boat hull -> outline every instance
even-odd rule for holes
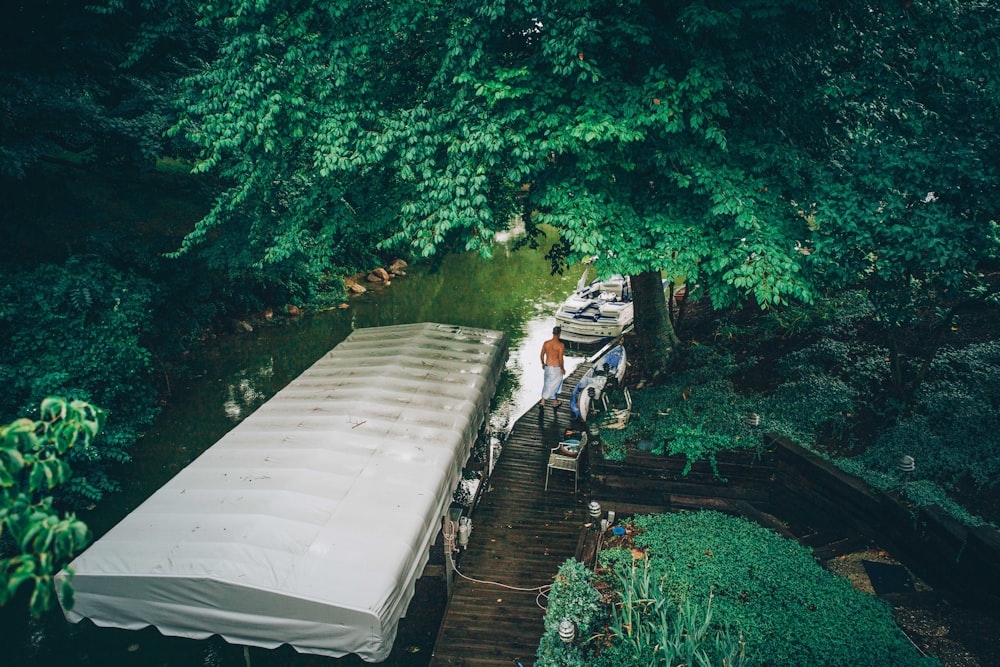
[[[632,330],[633,324],[631,316],[624,320],[618,320],[606,323],[598,322],[582,322],[568,318],[561,318],[557,315],[556,320],[562,331],[560,338],[565,342],[581,344],[599,344],[622,335]]]
[[[628,277],[616,276],[606,281],[595,281],[578,289],[560,305],[555,317],[556,321],[562,330],[561,337],[565,342],[580,344],[600,344],[628,332],[633,327],[634,311]]]

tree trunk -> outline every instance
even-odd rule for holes
[[[634,327],[639,355],[645,367],[641,371],[642,377],[654,381],[663,376],[668,369],[673,353],[680,342],[672,325],[659,271],[648,271],[630,277],[633,294],[634,310]]]

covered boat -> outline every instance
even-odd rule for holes
[[[385,660],[445,516],[505,365],[509,341],[503,332],[429,323],[358,329],[213,445],[72,562],[75,606],[64,614],[73,622],[88,618],[98,625],[132,629],[154,626],[165,635],[200,638],[218,634],[231,643],[272,648],[287,643],[300,652],[337,657],[352,653],[369,662]]]

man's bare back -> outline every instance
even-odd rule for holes
[[[540,357],[542,364],[564,368],[564,355],[565,345],[558,337],[558,335],[554,335],[553,338],[547,340],[542,347]]]
[[[540,357],[544,372],[542,394],[540,405],[545,406],[548,399],[557,409],[560,402],[557,398],[565,374],[564,357],[565,346],[559,337],[561,332],[560,327],[554,327],[552,338],[544,342],[541,350]]]

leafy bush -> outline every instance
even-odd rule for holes
[[[893,621],[890,608],[882,600],[854,589],[849,582],[821,568],[806,548],[746,520],[710,511],[634,517],[632,521],[637,533],[635,546],[648,552],[650,575],[677,605],[690,604],[706,609],[711,599],[712,618],[739,629],[746,641],[746,654],[751,663],[764,665],[859,666],[886,667],[890,666],[911,667],[937,664],[934,659],[923,659]]]
[[[822,373],[813,373],[781,384],[766,403],[765,414],[801,434],[806,433],[808,442],[815,442],[819,435],[823,434],[842,441],[850,438],[851,418],[855,410],[857,395],[849,385],[838,378]]]
[[[634,549],[645,552],[638,562],[629,548],[617,547],[600,552],[596,576],[571,559],[561,569],[551,592],[536,666],[583,665],[594,667],[629,665],[732,667],[736,665],[808,665],[812,667],[931,667],[940,663],[919,653],[893,621],[890,607],[882,600],[853,588],[848,581],[820,568],[808,549],[752,522],[712,511],[701,511],[632,517],[628,527]],[[573,644],[562,643],[557,632],[560,619],[576,620],[579,630]],[[594,608],[601,599],[606,607]],[[600,597],[594,587],[606,592]]]
[[[149,305],[155,289],[148,281],[118,271],[103,262],[76,257],[61,265],[42,265],[32,271],[15,274],[0,291],[4,308],[0,313],[0,337],[10,342],[0,350],[0,382],[6,388],[0,401],[0,415],[25,414],[45,396],[51,393],[105,406],[110,419],[99,446],[72,449],[67,456],[77,475],[60,491],[75,504],[89,504],[117,486],[106,474],[109,464],[128,460],[127,448],[155,414],[156,395],[151,354],[142,341],[151,317]]]
[[[838,293],[817,309],[814,313],[815,330],[821,335],[831,338],[850,338],[856,336],[857,328],[875,316],[875,309],[865,290],[847,290]]]
[[[569,559],[560,568],[550,592],[544,620],[545,631],[540,641],[535,665],[539,667],[571,667],[587,665],[589,661],[586,639],[603,625],[606,614],[600,604],[600,595],[592,585],[593,573],[575,559]],[[567,644],[559,637],[559,625],[564,619],[574,623],[577,641]]]
[[[891,393],[890,352],[870,337],[874,308],[864,291],[840,293],[833,306],[812,313],[768,314],[741,326],[738,340],[723,336],[711,344],[692,345],[685,353],[682,368],[662,385],[632,391],[634,413],[626,430],[602,430],[603,452],[607,460],[625,460],[628,449],[644,438],[651,439],[654,453],[686,454],[689,461],[712,460],[719,450],[760,447],[759,433],[776,432],[812,449],[877,488],[899,490],[919,505],[931,501],[949,509],[952,515],[971,526],[984,523],[947,497],[953,489],[991,490],[1000,482],[1000,343],[992,342],[941,349],[930,361],[922,383],[918,385],[911,404],[903,405]],[[776,381],[762,392],[733,387],[744,371],[762,363],[769,358]],[[782,329],[790,316],[801,346],[791,345],[776,358],[767,354],[786,331]],[[903,485],[896,471],[900,455],[912,455],[918,463],[910,484]],[[761,415],[760,429],[746,429],[741,416],[751,412]],[[916,368],[913,358],[903,362],[911,372]]]
[[[914,404],[895,419],[881,424],[880,429],[864,441],[852,442],[851,426],[855,415],[869,408],[874,387],[885,379],[884,352],[876,347],[825,340],[789,357],[782,364],[782,377],[788,379],[766,400],[768,413],[777,417],[771,428],[808,446],[814,445],[820,433],[838,440],[844,450],[861,449],[854,457],[834,456],[833,463],[882,490],[896,489],[919,505],[938,504],[947,509],[951,515],[970,526],[984,523],[949,498],[946,491],[964,483],[978,489],[993,488],[1000,476],[1000,345],[991,342],[941,351],[930,366],[927,377],[916,393]],[[896,470],[901,455],[909,455],[919,462],[913,478],[922,484],[902,484]],[[836,376],[829,375],[830,368],[839,372]]]
[[[1000,342],[991,342],[945,350],[937,356],[931,367],[931,379],[923,385],[917,393],[913,414],[923,416],[924,433],[934,434],[935,449],[920,447],[916,450],[926,463],[929,471],[934,470],[933,479],[947,486],[969,478],[978,489],[991,488],[1000,482]]]
[[[651,440],[653,453],[669,455],[685,454],[687,460],[685,475],[695,461],[705,460],[714,463],[716,453],[727,450],[760,448],[762,444],[759,430],[746,425],[747,414],[759,410],[760,402],[754,397],[744,397],[737,394],[731,381],[722,376],[721,369],[735,372],[738,368],[731,356],[697,352],[686,360],[685,370],[673,375],[663,384],[633,392],[633,410],[627,426],[622,430],[605,429],[601,433],[604,455],[608,460],[624,460],[627,450],[643,439]]]
[[[857,414],[872,406],[872,397],[885,382],[887,375],[886,353],[883,349],[849,341],[823,337],[784,356],[775,364],[781,382],[774,392],[765,399],[767,413],[780,423],[784,434],[806,444],[814,443],[820,438],[839,441],[844,448],[852,448]]]
[[[20,418],[0,427],[0,606],[6,604],[23,584],[31,583],[32,590],[29,607],[33,615],[38,616],[51,607],[55,591],[55,576],[90,540],[90,530],[72,514],[62,515],[54,509],[51,493],[71,478],[71,469],[66,460],[68,453],[77,449],[90,450],[103,426],[105,417],[103,411],[80,401],[68,401],[62,398],[48,397],[41,402],[39,420]],[[72,606],[72,592],[67,581],[60,594],[68,606]]]

